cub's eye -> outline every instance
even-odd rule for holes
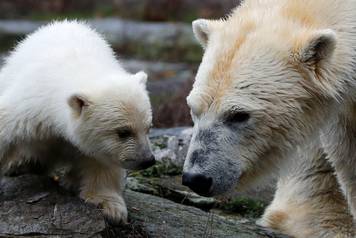
[[[248,121],[248,120],[250,117],[249,113],[241,111],[235,111],[237,112],[233,112],[228,115],[225,120],[228,123],[242,123]]]
[[[121,140],[122,139],[126,139],[133,136],[133,134],[132,130],[131,130],[128,128],[121,128],[117,130],[117,133]]]

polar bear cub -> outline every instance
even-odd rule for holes
[[[101,206],[105,215],[117,221],[125,221],[127,217],[127,209],[122,197],[124,169],[139,169],[148,167],[155,163],[147,134],[151,125],[152,117],[151,107],[146,88],[147,76],[143,71],[133,75],[125,71],[116,59],[113,51],[100,35],[84,23],[73,21],[63,21],[50,24],[41,28],[24,39],[7,58],[0,74],[0,165],[3,169],[15,163],[34,160],[49,164],[65,161],[72,165],[71,175],[79,181],[80,195],[84,200]]]

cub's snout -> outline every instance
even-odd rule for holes
[[[151,152],[145,155],[137,155],[133,157],[135,158],[128,158],[122,161],[121,162],[121,166],[125,168],[125,169],[134,170],[139,170],[146,169],[154,165],[156,162],[155,156]]]
[[[137,169],[145,169],[151,167],[151,166],[155,165],[156,162],[155,157],[156,156],[152,155],[151,156],[138,164]]]

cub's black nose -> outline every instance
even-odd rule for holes
[[[140,163],[139,167],[141,168],[139,169],[145,169],[150,167],[154,165],[155,165],[156,161],[155,162],[155,157],[153,156],[151,156],[149,160],[146,160]]]
[[[199,174],[184,173],[182,177],[182,184],[185,186],[187,186],[195,192],[200,195],[205,196],[211,196],[211,190],[213,183],[213,179],[210,177],[206,177],[205,175]]]

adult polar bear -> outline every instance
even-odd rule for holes
[[[355,76],[356,62],[356,0],[246,0],[227,19],[217,20],[197,20],[193,22],[194,33],[205,49],[204,55],[192,90],[187,100],[192,112],[194,123],[194,133],[184,167],[183,183],[187,185],[200,194],[211,196],[222,194],[235,187],[243,188],[280,166],[290,158],[296,158],[297,151],[305,151],[305,145],[319,147],[319,137],[328,158],[336,172],[337,178],[354,217],[356,216],[356,80]]]

